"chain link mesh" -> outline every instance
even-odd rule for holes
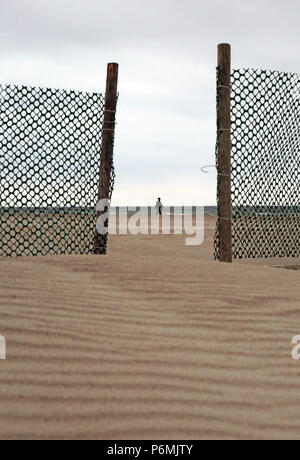
[[[299,198],[300,178],[300,76],[295,74],[249,69],[233,70],[231,81],[231,125],[232,199],[232,242],[234,258],[280,257],[300,257],[300,202]],[[215,255],[218,259],[218,228],[215,240]]]
[[[0,257],[35,255],[84,254],[93,253],[98,186],[105,99],[102,94],[21,86],[1,85],[0,90],[0,221]],[[111,191],[114,183],[114,171],[112,167]]]

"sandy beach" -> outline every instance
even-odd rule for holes
[[[0,361],[0,439],[166,439],[300,439],[300,362],[292,359],[292,337],[300,334],[300,271],[283,267],[297,268],[300,264],[299,259],[242,260],[231,265],[214,262],[212,245],[215,223],[214,217],[206,217],[205,243],[198,247],[186,247],[182,235],[168,235],[110,236],[108,256],[60,256],[0,260],[0,332],[7,340],[7,360]]]

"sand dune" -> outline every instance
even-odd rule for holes
[[[246,261],[229,265],[212,261],[213,218],[207,218],[205,244],[199,247],[185,247],[183,236],[114,236],[110,238],[110,251],[107,257],[80,256],[44,258],[40,257],[0,261],[0,333],[7,339],[7,361],[0,361],[0,439],[38,439],[211,439],[283,439],[300,438],[300,362],[291,359],[292,337],[300,334],[300,294],[299,271],[266,266],[267,261]],[[300,265],[296,259],[290,261],[272,260],[271,265]]]

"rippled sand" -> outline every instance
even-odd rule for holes
[[[266,261],[245,261],[231,265],[215,263],[212,259],[213,218],[206,218],[206,243],[199,247],[185,247],[183,236],[114,236],[110,238],[110,251],[107,257],[80,256],[0,260],[0,333],[7,339],[7,361],[0,361],[0,438],[62,439],[175,439],[242,438],[253,439],[300,438],[300,362],[291,359],[292,337],[300,334],[300,271],[266,266]],[[300,261],[274,260],[270,264],[300,266]]]

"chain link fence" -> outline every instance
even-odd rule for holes
[[[300,76],[296,74],[250,69],[241,69],[232,71],[231,82],[231,160],[232,168],[231,177],[232,219],[232,246],[234,258],[284,257],[300,257],[300,251],[300,130]],[[215,240],[215,257],[219,259],[218,228]],[[218,141],[216,154],[218,162]],[[218,200],[223,199],[219,195]]]
[[[105,97],[101,94],[22,86],[0,85],[0,126],[0,257],[34,255],[93,254],[96,219],[95,207],[97,203],[103,122],[105,109]],[[112,191],[114,179],[114,172],[112,167],[111,186]]]

